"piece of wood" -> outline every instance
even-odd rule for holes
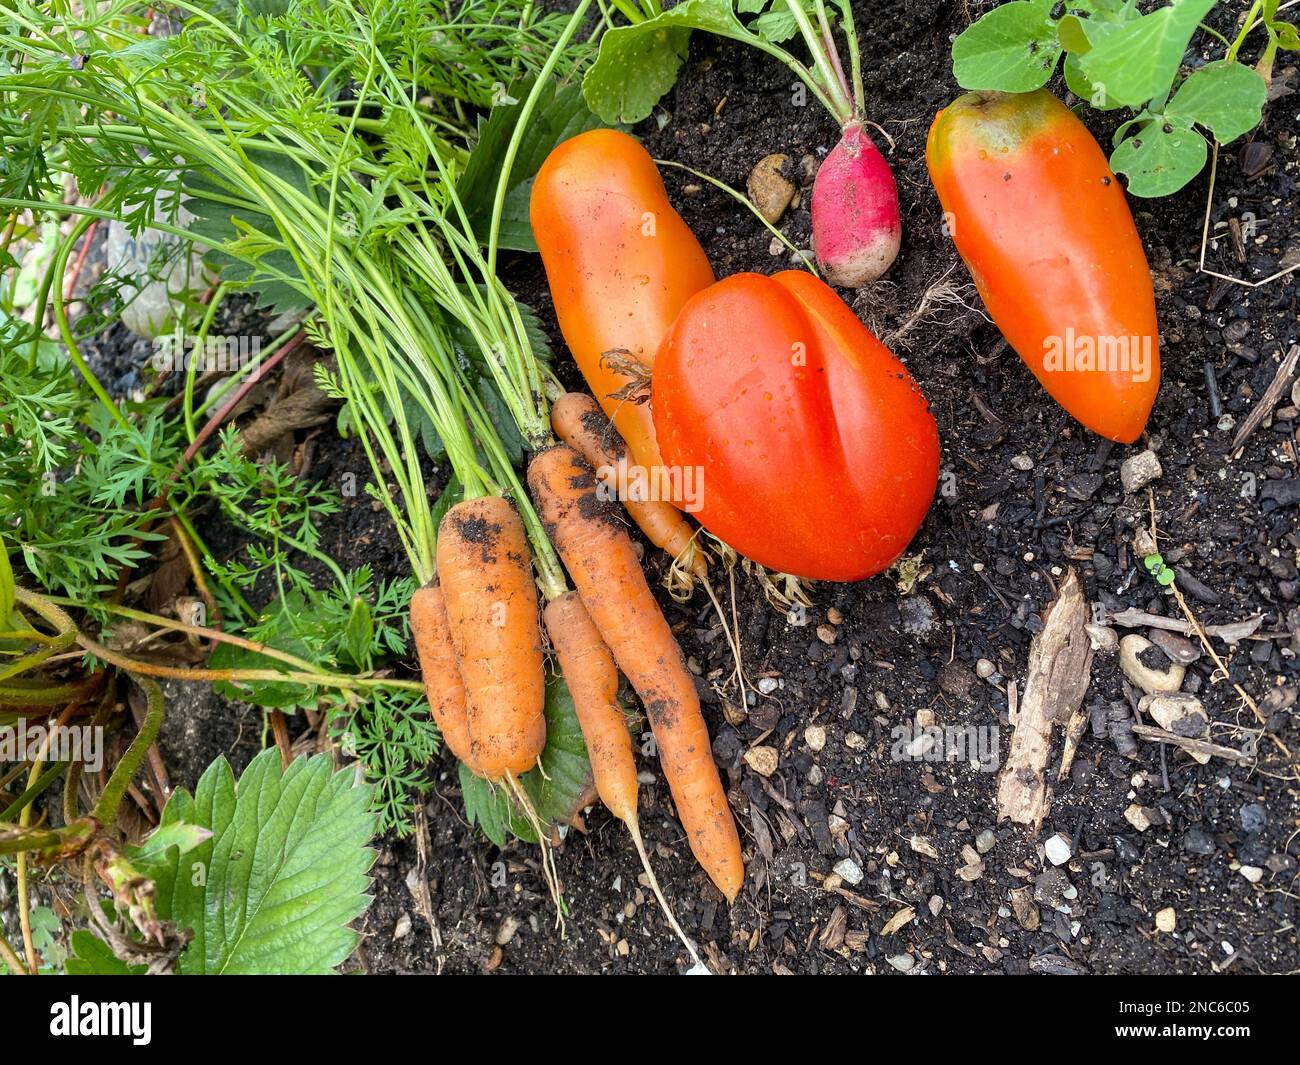
[[[998,781],[997,802],[999,821],[1006,819],[1038,831],[1050,807],[1052,794],[1046,778],[1054,726],[1065,726],[1081,705],[1089,684],[1093,651],[1085,627],[1091,617],[1089,605],[1074,568],[1069,569],[1056,598],[1043,614],[1043,628],[1031,642],[1024,691],[1017,708],[1009,755]]]
[[[1184,737],[1157,727],[1139,724],[1135,724],[1131,727],[1135,735],[1146,740],[1168,743],[1182,748],[1192,753],[1221,758],[1244,764],[1253,761],[1250,757],[1236,749],[1193,738]]]
[[[1293,345],[1281,362],[1274,378],[1259,401],[1242,422],[1233,440],[1230,450],[1235,453],[1271,414],[1287,386],[1300,358],[1300,345]]]

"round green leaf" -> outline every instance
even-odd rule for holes
[[[1192,129],[1161,125],[1157,120],[1120,144],[1111,156],[1112,170],[1127,176],[1129,193],[1139,197],[1154,198],[1168,195],[1180,189],[1199,173],[1207,160],[1208,150],[1204,137]]]

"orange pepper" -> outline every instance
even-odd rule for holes
[[[1150,270],[1122,188],[1099,145],[1075,115],[1048,91],[1023,94],[966,93],[934,118],[927,144],[927,164],[953,239],[995,324],[1053,398],[1089,429],[1118,442],[1131,443],[1142,433],[1157,395],[1160,373],[1158,331]]]
[[[634,138],[612,129],[589,131],[562,143],[547,158],[537,175],[531,192],[530,215],[562,334],[596,399],[616,426],[638,464],[648,470],[662,465],[648,404],[620,398],[616,393],[637,381],[637,374],[621,372],[604,357],[609,353],[629,358],[651,371],[659,345],[685,301],[715,280],[702,247],[668,200],[662,179],[649,153]]]

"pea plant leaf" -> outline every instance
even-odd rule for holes
[[[1186,78],[1164,111],[1167,119],[1194,122],[1210,130],[1220,143],[1226,144],[1254,128],[1261,120],[1263,107],[1267,100],[1267,87],[1262,77],[1252,69],[1236,62],[1220,61],[1206,64]]]
[[[952,46],[953,70],[958,83],[965,89],[1027,92],[1042,87],[1050,78],[1063,51],[1051,13],[1054,0],[1012,0],[991,11],[958,35]]]
[[[1201,20],[1214,5],[1215,0],[1175,0],[1170,5],[1132,20],[1099,41],[1094,41],[1091,49],[1079,57],[1079,69],[1091,83],[1102,85],[1107,96],[1121,104],[1136,108],[1157,97],[1160,104],[1176,77],[1191,38]]]
[[[580,809],[592,786],[591,768],[571,697],[562,677],[554,676],[547,681],[546,696],[547,742],[537,766],[521,780],[543,825],[567,823]],[[510,834],[529,842],[536,842],[536,835],[527,821],[514,809],[504,788],[494,786],[473,775],[461,764],[460,779],[467,817],[471,824],[477,824],[495,845],[502,848]]]
[[[1128,177],[1128,191],[1138,197],[1153,198],[1168,195],[1182,188],[1204,167],[1208,154],[1208,148],[1204,137],[1188,125],[1176,125],[1157,120],[1151,122],[1119,145],[1112,154],[1110,162],[1113,170]]]
[[[354,770],[334,772],[329,755],[298,759],[282,771],[279,750],[273,747],[256,756],[237,783],[224,757],[211,765],[202,776],[193,796],[182,789],[174,793],[164,809],[160,831],[181,823],[206,830],[212,835],[183,854],[179,845],[131,854],[139,870],[155,882],[157,916],[192,931],[193,937],[179,960],[180,974],[327,974],[348,957],[360,937],[348,925],[369,906],[367,873],[376,855],[367,845],[376,828],[368,787],[356,785]]]
[[[583,94],[591,110],[605,122],[633,124],[647,117],[664,94],[673,86],[686,56],[691,32],[698,29],[733,39],[753,43],[758,39],[738,20],[730,0],[684,0],[675,7],[641,23],[611,28],[602,36],[596,60],[584,77]]]

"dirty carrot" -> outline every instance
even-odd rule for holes
[[[696,689],[673,634],[651,593],[630,540],[615,511],[597,497],[594,471],[567,445],[559,445],[537,455],[529,466],[528,483],[543,519],[596,628],[645,705],[666,777],[692,850],[700,864],[730,902],[738,895],[744,875],[739,839],[713,757]]]
[[[552,427],[559,438],[579,453],[588,464],[620,488],[620,497],[629,514],[650,542],[665,551],[681,566],[703,581],[709,575],[704,553],[696,546],[696,531],[672,503],[653,498],[649,486],[636,483],[625,485],[627,478],[635,475],[625,442],[594,400],[584,393],[566,393],[555,400],[551,410]]]
[[[451,640],[465,688],[472,765],[489,781],[519,776],[532,768],[545,745],[544,668],[537,599],[525,529],[514,507],[500,496],[480,496],[453,506],[440,523],[437,545],[437,565]]]
[[[474,772],[467,712],[466,691],[452,643],[442,589],[435,584],[416,590],[410,601],[409,613],[411,630],[432,715],[447,746],[456,757]]]
[[[668,921],[697,965],[703,965],[695,947],[678,923],[662,891],[652,867],[641,835],[638,814],[638,783],[631,736],[618,697],[618,672],[613,658],[577,592],[569,591],[548,603],[544,613],[545,624],[570,693],[589,756],[596,789],[606,808],[627,826],[651,887]]]

